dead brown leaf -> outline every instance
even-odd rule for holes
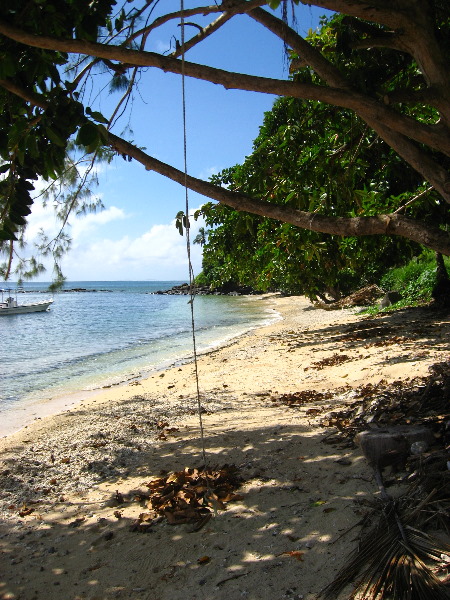
[[[237,468],[232,465],[225,465],[221,468],[207,469],[191,469],[187,468],[182,471],[168,474],[151,481],[146,485],[150,490],[148,502],[148,507],[157,513],[165,516],[169,524],[196,523],[200,521],[213,510],[226,510],[226,502],[242,500],[243,496],[235,493],[235,489],[240,485],[241,480],[237,474]]]
[[[299,561],[303,561],[303,555],[306,553],[302,551],[287,551],[282,553],[281,552],[281,556],[289,556]]]
[[[19,512],[19,516],[22,517],[27,516],[34,512],[35,509],[33,508],[27,507],[25,504]]]

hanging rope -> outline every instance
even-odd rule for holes
[[[196,344],[195,325],[194,302],[195,296],[194,273],[191,258],[190,227],[189,216],[189,198],[187,182],[187,137],[186,114],[185,70],[185,50],[184,52],[185,41],[184,0],[180,0],[181,24],[181,61],[182,67],[181,71],[182,89],[182,107],[184,154],[184,178],[185,200],[185,218],[186,240],[187,255],[188,259],[190,300],[189,302],[190,308],[193,351],[198,416],[200,429],[201,444],[202,456],[205,469],[207,465],[201,403],[200,396],[198,366]]]

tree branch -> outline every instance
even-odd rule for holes
[[[412,143],[409,138],[424,142],[422,135],[413,134],[411,130],[416,128],[418,124],[415,120],[392,111],[390,115],[378,112],[379,103],[352,90],[343,75],[316,49],[278,18],[261,9],[255,9],[248,14],[288,43],[295,51],[299,53],[304,64],[309,66],[329,85],[334,88],[338,88],[340,92],[347,90],[348,95],[358,99],[359,103],[352,106],[353,110],[402,156],[412,166],[426,178],[433,177],[432,183],[445,199],[450,203],[450,180],[449,175],[438,163],[431,160],[429,156]],[[420,124],[420,128],[424,125],[423,133],[433,131],[433,137],[439,138],[444,137],[450,141],[449,129],[440,123],[435,125],[428,125]],[[438,106],[440,100],[435,91],[428,90],[429,96],[435,98],[434,106]],[[403,121],[400,127],[395,126],[392,119],[399,119]],[[389,104],[386,100],[389,96],[384,98],[384,103]]]
[[[402,37],[409,53],[413,56],[429,86],[433,87],[437,92],[440,98],[440,113],[443,121],[450,127],[450,100],[449,96],[450,82],[450,73],[448,67],[448,59],[442,51],[440,42],[437,38],[433,18],[433,8],[429,0],[415,0],[417,18],[408,20]]]
[[[444,136],[441,131],[435,132],[432,127],[396,112],[376,101],[357,92],[335,88],[331,89],[324,86],[268,78],[231,72],[185,61],[183,70],[187,76],[223,85],[227,89],[238,89],[326,102],[330,104],[354,110],[365,118],[369,115],[373,122],[379,122],[404,135],[450,156],[450,131]],[[38,48],[84,54],[123,62],[133,66],[155,67],[172,73],[181,74],[182,65],[180,60],[150,52],[139,51],[80,40],[59,39],[46,36],[39,36],[25,32],[0,20],[0,33],[16,41]]]
[[[39,95],[31,91],[25,89],[10,80],[0,79],[0,86],[19,97],[33,105],[45,109],[48,107],[48,103],[42,99]]]
[[[433,189],[432,185],[420,193],[415,196],[407,202],[395,210],[393,214],[397,214],[415,202],[419,199],[426,195],[431,191],[433,190]]]
[[[320,77],[329,85],[334,88],[343,89],[350,88],[346,79],[339,70],[331,63],[315,48],[283,21],[265,10],[258,8],[248,13],[248,15],[276,35],[294,50],[316,73]]]
[[[445,255],[450,255],[450,235],[438,228],[396,214],[354,218],[332,217],[296,210],[289,207],[274,204],[222,188],[188,175],[177,169],[150,156],[132,144],[108,131],[108,142],[112,149],[125,156],[132,157],[146,168],[169,178],[183,186],[186,184],[191,190],[241,211],[245,211],[289,223],[313,231],[344,236],[379,235],[379,234],[398,235],[417,242]],[[48,103],[37,95],[14,85],[10,86],[6,80],[0,80],[0,84],[6,83],[5,88],[32,104],[44,109],[48,108]]]
[[[433,6],[429,0],[398,0],[394,2],[382,0],[312,0],[311,4],[384,25],[397,30],[398,42],[403,46],[403,50],[411,54],[418,65],[429,85],[435,86],[442,98],[439,110],[446,123],[450,126],[450,101],[448,97],[448,91],[450,87],[450,74],[447,61],[442,52],[439,42],[436,37],[433,19]]]
[[[112,148],[123,155],[132,157],[139,162],[148,170],[156,172],[169,178],[183,186],[186,184],[191,190],[236,209],[271,218],[313,231],[343,236],[381,235],[381,234],[401,236],[426,246],[445,255],[450,255],[450,234],[436,227],[413,220],[398,214],[382,215],[371,217],[359,217],[353,218],[333,217],[301,211],[286,206],[274,204],[261,200],[220,187],[191,176],[186,177],[184,172],[175,168],[152,157],[133,145],[113,134],[109,134],[109,140]]]
[[[386,34],[375,37],[369,38],[365,38],[361,40],[349,43],[350,48],[355,49],[386,48],[387,48],[403,52],[407,52],[408,50],[402,39],[395,34]]]
[[[204,28],[197,34],[189,40],[183,44],[178,47],[175,51],[170,54],[170,56],[175,58],[182,55],[219,29],[221,27],[235,15],[226,13],[222,13],[218,18]]]
[[[157,18],[149,25],[135,32],[127,38],[122,44],[122,46],[129,45],[131,41],[141,36],[145,36],[155,29],[174,19],[179,19],[183,13],[184,17],[189,17],[197,15],[205,15],[220,12],[221,7],[217,5],[210,6],[198,7],[191,9],[185,9],[183,12],[179,11],[168,13]]]
[[[380,121],[374,121],[368,117],[362,116],[365,122],[380,135],[380,137],[384,140],[409,164],[420,173],[421,173],[444,199],[448,203],[450,203],[450,179],[448,171],[422,151],[419,147],[404,136],[383,125]]]
[[[427,179],[446,201],[450,203],[450,183],[448,173],[407,138],[412,138],[450,156],[450,135],[447,127],[444,131],[416,121],[409,117],[400,115],[388,107],[357,92],[303,83],[273,79],[230,72],[190,62],[184,62],[185,75],[223,85],[227,90],[231,88],[319,101],[354,110],[384,139],[391,144],[395,150]],[[180,60],[145,51],[138,51],[79,40],[64,40],[43,36],[38,36],[23,31],[0,20],[0,32],[14,40],[34,47],[78,53],[121,61],[134,66],[151,66],[174,73],[181,74],[182,65]]]
[[[249,12],[254,8],[266,4],[266,0],[249,0],[242,5],[238,4],[234,5],[230,8],[225,8],[226,12],[223,12],[218,18],[208,25],[199,33],[177,49],[169,55],[172,57],[178,57],[192,48],[204,39],[216,31],[221,27],[235,15]],[[221,5],[221,9],[226,4],[225,2]]]
[[[412,118],[393,111],[379,113],[379,102],[352,89],[350,85],[340,71],[325,58],[321,53],[281,20],[261,8],[249,12],[249,16],[258,21],[273,33],[282,39],[301,56],[302,61],[312,68],[329,86],[348,96],[348,101],[352,103],[351,109],[364,119],[366,115],[388,126],[394,130],[418,142],[426,144],[450,156],[450,130],[443,131],[440,126],[437,131],[433,131],[433,126],[418,122]],[[437,148],[434,142],[430,140],[430,134],[436,141],[443,138],[447,140]],[[434,90],[435,106],[439,105],[440,99]],[[343,107],[343,104],[336,103]]]
[[[385,104],[405,103],[406,104],[424,103],[438,108],[439,104],[439,99],[436,92],[431,88],[418,89],[420,90],[408,89],[399,89],[388,93],[383,96],[383,100]]]
[[[414,0],[398,0],[394,2],[387,0],[314,0],[306,2],[306,0],[300,0],[305,4],[309,4],[337,12],[363,19],[364,20],[386,25],[392,28],[402,28],[406,23],[411,11]]]

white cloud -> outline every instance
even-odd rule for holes
[[[186,244],[186,237],[179,234],[175,226],[175,220],[170,223],[154,225],[146,232],[134,239],[127,235],[115,240],[105,237],[101,238],[90,236],[91,242],[83,243],[75,243],[63,262],[63,270],[69,280],[144,280],[148,279],[163,280],[184,280],[188,278],[188,264]],[[195,274],[201,270],[201,246],[191,244],[191,258]],[[192,241],[203,224],[200,220],[196,222],[192,219],[190,235]]]
[[[89,213],[86,215],[72,216],[69,221],[71,225],[67,228],[71,237],[75,240],[88,233],[91,234],[96,229],[113,221],[122,220],[128,217],[122,209],[113,206],[95,213]],[[45,208],[41,201],[34,201],[33,210],[28,219],[27,231],[26,236],[28,243],[33,243],[36,239],[39,230],[43,229],[49,238],[55,235],[59,232],[62,223],[56,218],[54,209],[50,202]]]
[[[56,235],[60,228],[60,223],[57,221],[53,207],[48,205],[44,207],[41,201],[35,201],[33,205],[33,209],[28,218],[28,222],[26,232],[26,238],[29,244],[36,240],[39,230],[43,228],[49,238]]]
[[[131,217],[120,208],[113,206],[99,212],[77,217],[71,217],[68,232],[72,239],[71,249],[62,261],[62,271],[69,281],[98,280],[187,280],[189,275],[186,243],[186,237],[180,235],[175,225],[175,220],[165,224],[154,224],[146,231],[134,237],[129,234],[117,235],[117,224]],[[32,254],[32,243],[36,241],[39,230],[43,229],[49,238],[58,233],[61,224],[56,220],[52,206],[44,207],[41,202],[36,202],[27,227],[28,254]],[[195,275],[201,271],[202,250],[200,246],[191,244],[191,257]],[[190,209],[191,219],[190,239],[191,243],[204,223],[202,219],[195,221],[192,215],[197,208]],[[42,281],[51,279],[52,265],[50,258],[47,262],[47,273],[41,276]],[[126,232],[125,225],[122,230]]]
[[[88,234],[91,235],[93,231],[104,225],[114,221],[127,219],[127,214],[121,209],[113,206],[96,213],[90,213],[71,220],[70,234],[74,241]]]

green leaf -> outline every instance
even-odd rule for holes
[[[46,131],[46,132],[50,140],[57,145],[61,147],[65,147],[67,142],[66,141],[54,128],[48,127],[47,126]]]
[[[12,240],[13,241],[17,241],[17,236],[16,238],[15,234],[10,231],[8,231],[3,228],[4,229],[0,229],[0,241],[8,241]]]
[[[17,60],[9,53],[6,53],[0,56],[0,79],[11,77],[15,74],[17,70],[18,64]]]
[[[109,134],[108,130],[102,125],[100,124],[96,126],[99,133],[101,138],[102,138],[103,142],[107,143],[108,142]]]
[[[66,88],[69,92],[73,92],[76,87],[76,83],[66,80],[65,79],[64,84]]]
[[[90,107],[86,107],[86,113],[91,116],[94,120],[100,123],[107,124],[109,123],[108,119],[105,118],[100,112],[96,111],[92,111]]]
[[[76,140],[77,144],[87,147],[99,143],[99,132],[97,126],[91,122],[87,122],[80,127]]]

